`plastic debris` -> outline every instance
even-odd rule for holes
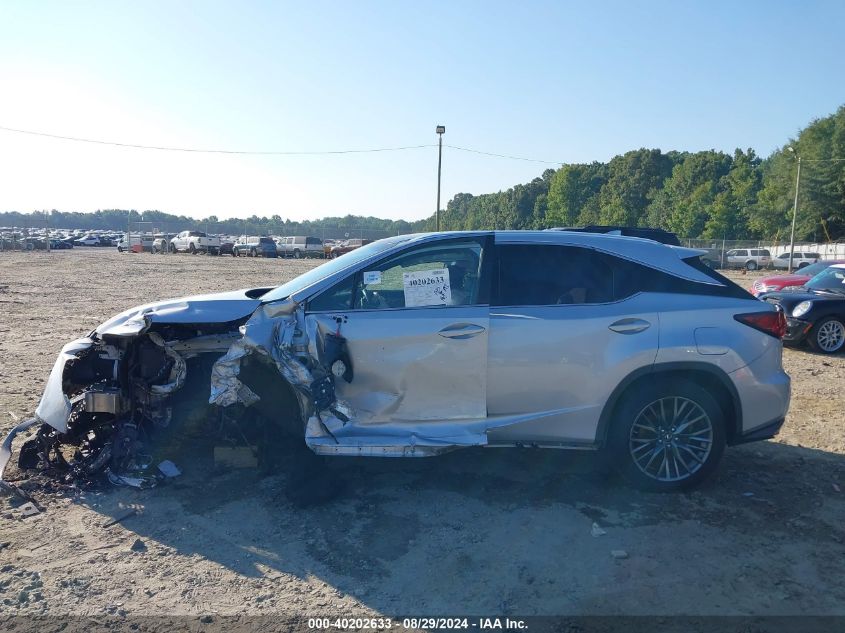
[[[134,516],[138,511],[134,508],[129,508],[109,521],[104,523],[102,527],[109,527],[118,523],[129,517]]]
[[[602,528],[594,521],[591,528],[591,535],[594,537],[598,537],[607,534],[606,530]]]
[[[178,477],[182,474],[181,470],[170,460],[164,460],[158,465],[158,469],[165,477],[172,478]]]
[[[611,552],[611,556],[615,559],[627,559],[629,556],[626,550],[612,550]]]
[[[27,518],[31,516],[37,515],[41,513],[41,511],[35,504],[31,502],[23,503],[19,508],[22,518]]]

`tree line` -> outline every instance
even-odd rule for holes
[[[593,224],[660,227],[684,237],[719,239],[787,239],[791,222],[798,156],[802,162],[796,239],[827,242],[845,237],[845,105],[831,115],[815,120],[767,158],[761,159],[753,149],[736,149],[732,155],[719,151],[682,152],[643,148],[615,156],[608,162],[565,164],[556,170],[548,169],[532,181],[495,193],[476,195],[459,192],[440,213],[441,230],[532,229]],[[297,222],[277,216],[219,220],[215,215],[200,220],[155,210],[143,212],[143,218],[166,231],[205,226],[214,232],[229,234],[309,234],[327,237],[359,236],[374,237],[435,229],[435,216],[414,222],[349,215]],[[64,212],[0,213],[0,226],[47,226],[58,228],[125,230],[129,222],[142,220],[139,211],[111,209],[90,213]]]
[[[658,149],[639,149],[618,155],[606,163],[563,164],[558,170],[547,170],[530,182],[496,193],[477,195],[462,193],[451,199],[440,215],[442,230],[504,229],[541,229],[555,226],[612,225],[660,227],[689,238],[782,239],[789,234],[794,199],[798,156],[802,162],[796,239],[822,241],[845,238],[845,105],[832,115],[813,121],[768,158],[762,159],[751,149],[737,149],[731,154],[713,150],[694,152],[663,152]],[[424,222],[424,229],[434,229],[434,216]]]

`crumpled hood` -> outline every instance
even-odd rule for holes
[[[254,312],[261,303],[262,289],[246,289],[235,291],[193,296],[151,303],[135,307],[118,314],[96,328],[95,333],[99,336],[105,335],[116,336],[134,336],[140,333],[151,323],[197,324],[202,323],[225,323],[247,317]]]

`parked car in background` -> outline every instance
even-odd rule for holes
[[[102,246],[106,245],[100,237],[100,236],[88,234],[74,240],[74,246],[84,246],[91,247]]]
[[[352,238],[333,245],[329,250],[329,258],[335,258],[340,256],[367,244],[371,243],[372,240],[356,238]]]
[[[271,237],[261,236],[242,236],[233,244],[232,253],[233,256],[268,257],[277,257],[277,247],[275,242]]]
[[[792,292],[774,292],[761,295],[760,299],[779,306],[786,315],[786,332],[783,343],[794,345],[806,342],[816,351],[823,353],[835,353],[845,349],[845,264],[835,264],[822,271],[806,282],[800,290]]]
[[[219,254],[220,248],[220,238],[209,236],[204,232],[200,231],[183,231],[170,240],[170,248],[171,252],[188,252],[192,254],[201,253],[207,253],[213,255]]]
[[[822,257],[818,252],[794,252],[792,263],[793,270],[806,267],[819,261]],[[789,267],[789,252],[781,254],[774,258],[772,262],[775,269],[782,269],[787,270]]]
[[[276,288],[258,288],[151,303],[122,312],[63,348],[51,375],[66,379],[48,380],[35,419],[42,424],[42,454],[72,455],[82,441],[95,450],[77,458],[118,478],[159,425],[179,423],[186,415],[171,415],[171,397],[186,389],[203,406],[263,406],[316,454],[331,456],[423,457],[476,446],[525,447],[603,451],[630,482],[646,489],[670,492],[698,485],[716,469],[726,446],[772,438],[783,424],[790,400],[790,379],[781,366],[784,314],[701,264],[698,251],[640,239],[572,232],[479,231],[404,235],[380,240],[316,267]],[[118,462],[97,454],[130,422],[133,434]],[[207,364],[186,360],[207,353]],[[108,403],[132,402],[126,410]]]
[[[116,244],[118,252],[122,252],[139,249],[144,252],[153,252],[154,238],[152,234],[141,234],[133,233],[130,237],[125,234],[119,238]]]
[[[321,238],[301,236],[289,236],[281,239],[278,251],[281,256],[286,257],[300,258],[309,257],[323,257],[324,251]]]
[[[66,240],[60,239],[50,239],[50,250],[59,250],[72,249],[73,247],[73,243]]]
[[[774,292],[789,288],[796,289],[802,286],[814,276],[835,264],[845,264],[845,260],[820,260],[801,269],[800,272],[787,275],[778,275],[760,278],[754,281],[750,289],[751,292],[755,297],[768,292]]]
[[[703,248],[706,252],[700,256],[703,264],[712,269],[720,269],[727,266],[726,259],[725,261],[726,254],[722,249],[716,248]]]
[[[766,249],[747,248],[749,249],[733,249],[728,251],[725,256],[726,262],[726,266],[736,268],[744,268],[748,270],[754,270],[771,267],[772,263],[772,259],[770,251]]]
[[[226,236],[220,238],[220,244],[219,255],[233,255],[233,249],[237,238]]]

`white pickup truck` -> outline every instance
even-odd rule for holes
[[[192,254],[203,252],[213,255],[218,255],[220,251],[221,242],[219,237],[210,237],[205,232],[197,231],[183,231],[170,240],[170,252],[188,252]]]

